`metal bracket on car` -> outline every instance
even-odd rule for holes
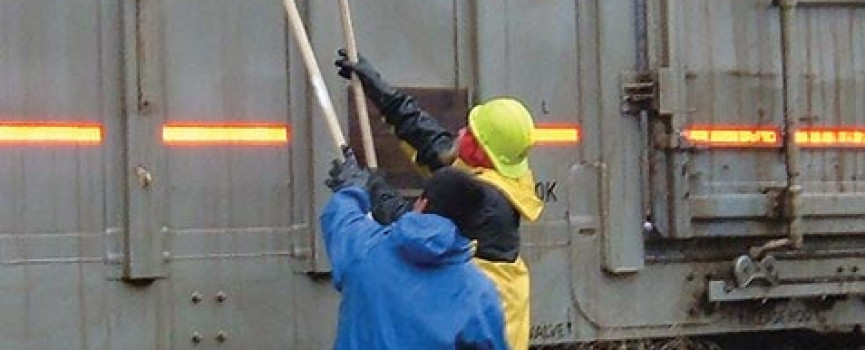
[[[656,100],[656,81],[654,72],[624,72],[621,77],[622,80],[620,93],[622,101],[621,108],[622,115],[638,116],[640,110],[655,109],[654,104]]]
[[[865,295],[865,281],[859,280],[844,280],[832,281],[821,279],[805,282],[786,281],[781,279],[776,264],[777,260],[773,256],[769,255],[758,261],[753,260],[749,255],[743,255],[733,261],[733,274],[735,281],[715,280],[709,281],[708,288],[708,302],[759,301],[765,302],[772,299],[815,298],[826,299],[831,297],[857,295]]]
[[[748,255],[743,255],[735,260],[733,270],[738,288],[745,288],[756,282],[760,281],[767,285],[773,286],[779,284],[778,270],[775,267],[776,259],[772,256],[768,256],[758,261],[754,261]]]
[[[708,302],[750,301],[767,301],[773,299],[816,298],[823,299],[840,296],[865,295],[865,281],[829,282],[792,284],[781,284],[773,286],[754,286],[746,288],[736,288],[725,281],[715,280],[709,282],[708,289]]]

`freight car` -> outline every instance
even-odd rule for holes
[[[615,343],[648,339],[698,339],[707,335],[797,330],[850,333],[865,320],[865,1],[856,0],[489,0],[477,1],[365,0],[352,3],[358,46],[394,84],[412,92],[449,126],[460,125],[470,104],[499,94],[521,97],[534,114],[538,129],[532,164],[545,210],[541,220],[523,227],[523,250],[533,277],[532,342],[538,346]],[[328,264],[317,238],[316,214],[330,193],[321,183],[335,155],[278,0],[4,0],[0,2],[0,341],[3,349],[317,349],[331,346],[338,297],[327,281]],[[359,144],[348,89],[329,67],[333,52],[342,45],[336,2],[301,0],[302,13],[344,127],[353,143]],[[409,164],[394,155],[393,137],[373,119],[382,169],[410,196],[420,180]]]

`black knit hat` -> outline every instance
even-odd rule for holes
[[[444,167],[434,172],[432,176],[425,183],[422,196],[428,200],[425,212],[437,214],[452,220],[461,231],[471,225],[479,216],[483,198],[482,185],[469,174],[451,167]]]

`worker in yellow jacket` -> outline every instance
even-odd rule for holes
[[[415,162],[433,171],[444,166],[455,166],[476,175],[484,184],[484,208],[473,226],[465,230],[465,235],[476,241],[475,262],[495,284],[503,303],[506,325],[506,333],[511,350],[524,350],[529,348],[530,310],[529,304],[530,292],[529,270],[519,254],[520,243],[519,228],[522,217],[535,222],[543,208],[543,202],[535,195],[533,174],[528,164],[528,155],[533,145],[534,124],[530,113],[518,100],[511,98],[495,98],[473,107],[469,112],[468,123],[456,136],[443,128],[439,122],[418,106],[414,98],[388,84],[368,61],[362,57],[355,63],[348,61],[345,50],[339,50],[336,65],[341,76],[347,79],[354,73],[360,78],[367,96],[383,114],[385,121],[393,127],[396,135],[415,150]],[[411,203],[401,197],[381,180],[370,188],[373,217],[382,224],[389,224],[411,209]]]

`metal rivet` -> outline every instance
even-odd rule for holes
[[[224,302],[227,298],[227,294],[225,292],[221,291],[219,291],[216,295],[216,301],[220,303]]]
[[[202,299],[202,294],[199,292],[196,291],[192,293],[191,297],[191,301],[194,303],[199,303]]]
[[[223,331],[225,330],[220,330],[219,332],[218,330],[216,337],[215,337],[217,341],[221,343],[226,341],[227,339],[227,332]]]
[[[165,262],[169,262],[171,258],[171,252],[167,251],[165,251],[162,253],[163,261]]]
[[[853,273],[857,273],[859,271],[859,267],[857,266],[853,266],[851,269],[851,270]]]
[[[836,269],[837,273],[843,273],[844,271],[844,267],[842,266],[840,266]]]
[[[191,341],[195,344],[199,344],[202,340],[203,339],[201,334],[198,332],[193,332],[191,337]]]
[[[689,282],[694,280],[695,278],[695,277],[694,273],[690,273],[686,276],[686,280],[689,281]]]

